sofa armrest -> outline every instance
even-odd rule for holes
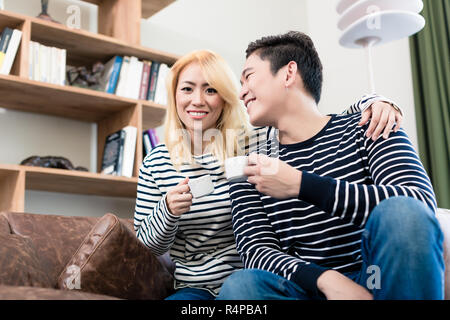
[[[113,214],[106,214],[95,224],[66,266],[58,279],[58,286],[63,289],[74,289],[98,294],[102,294],[127,299],[165,299],[173,290],[173,277],[154,254],[139,241],[131,230]]]
[[[45,288],[25,286],[16,286],[0,285],[0,300],[118,300],[118,298],[90,293],[84,292],[59,290],[54,288]]]

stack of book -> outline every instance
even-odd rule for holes
[[[44,82],[60,85],[65,85],[66,73],[66,49],[62,49],[54,47],[49,47],[33,41],[30,41],[29,48],[29,79]]]
[[[9,75],[16,55],[20,44],[22,35],[22,31],[5,27],[2,31],[0,37],[0,74],[5,75]]]
[[[149,154],[151,150],[159,144],[159,139],[156,133],[155,129],[148,129],[150,130],[145,130],[143,133],[143,138],[144,156],[145,156]]]
[[[155,61],[144,60],[140,60],[136,57],[132,56],[115,56],[106,63],[100,82],[101,83],[100,90],[105,92],[132,99],[149,100],[159,104],[167,105],[167,93],[165,85],[165,80],[169,72],[169,68],[166,64]]]
[[[105,143],[102,161],[101,173],[106,174],[119,176],[132,177],[135,155],[137,135],[137,128],[133,126],[128,126],[107,136]]]

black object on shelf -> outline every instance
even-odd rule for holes
[[[27,158],[20,163],[20,165],[33,166],[40,167],[55,168],[71,170],[84,171],[88,171],[88,169],[80,166],[74,167],[71,161],[66,158],[58,156],[47,156],[43,157],[37,156],[32,156]]]

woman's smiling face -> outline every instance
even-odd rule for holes
[[[180,73],[178,80],[175,97],[178,116],[186,128],[192,135],[195,129],[204,132],[209,129],[216,128],[217,122],[222,112],[225,103],[222,97],[218,94],[217,90],[212,87],[207,82],[198,63],[194,62],[185,67]]]

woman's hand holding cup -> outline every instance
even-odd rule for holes
[[[192,200],[193,196],[190,192],[190,188],[188,184],[189,178],[185,178],[185,179],[172,188],[167,192],[166,199],[167,206],[171,214],[176,216],[180,216],[185,213],[189,211],[192,204]]]

